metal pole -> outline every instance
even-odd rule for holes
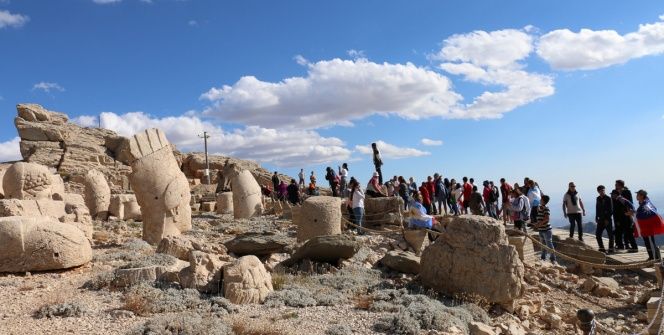
[[[203,136],[198,135],[200,136],[198,137],[203,137],[204,141],[205,156],[206,166],[205,172],[206,178],[206,184],[210,185],[211,184],[211,180],[209,167],[208,150],[207,140],[209,137],[205,131],[204,130]]]

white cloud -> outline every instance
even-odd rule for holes
[[[123,0],[93,0],[94,3],[99,4],[106,5],[104,4],[109,4],[118,3],[122,1]]]
[[[614,30],[598,30],[582,29],[578,32],[573,32],[568,29],[555,30],[547,33],[541,37],[537,47],[537,54],[551,65],[554,69],[567,70],[585,70],[596,69],[624,63],[632,59],[651,55],[664,54],[664,15],[662,15],[659,22],[640,25],[637,31],[621,35]]]
[[[351,49],[347,51],[348,56],[354,59],[367,59],[366,54],[364,50],[359,50]]]
[[[348,125],[352,121],[376,114],[391,115],[414,120],[432,117],[452,117],[451,110],[462,97],[451,90],[451,81],[438,73],[408,63],[404,64],[374,63],[365,59],[347,60],[336,59],[310,63],[300,56],[295,61],[308,67],[308,76],[288,78],[276,83],[261,81],[253,76],[245,76],[231,86],[225,85],[219,88],[212,88],[200,97],[213,103],[204,113],[210,116],[218,117],[226,121],[272,128],[301,128],[312,129],[335,125]]]
[[[20,153],[20,147],[19,145],[20,141],[20,137],[16,137],[11,140],[4,142],[0,142],[0,162],[15,161],[22,160],[22,157]]]
[[[11,27],[18,28],[23,26],[29,21],[29,17],[24,15],[18,14],[13,14],[6,10],[0,10],[0,29],[7,27]]]
[[[83,116],[76,117],[71,120],[71,121],[84,127],[96,127],[99,125],[98,122],[98,118],[94,116],[85,115],[81,115]]]
[[[253,126],[227,131],[211,123],[191,114],[180,116],[157,118],[141,112],[133,112],[120,115],[108,112],[100,113],[101,126],[115,131],[124,136],[130,136],[144,129],[155,127],[164,131],[170,141],[183,151],[203,151],[203,141],[197,136],[206,130],[211,137],[208,143],[210,152],[263,162],[271,163],[278,166],[285,167],[318,164],[348,159],[351,153],[340,139],[332,137],[323,137],[314,131],[300,130],[284,131]],[[92,116],[82,116],[73,120],[84,126],[96,126],[96,118]]]
[[[450,74],[463,76],[465,80],[482,84],[488,86],[498,85],[504,87],[503,91],[496,92],[486,91],[481,94],[470,103],[459,107],[452,115],[458,118],[499,118],[505,113],[544,97],[554,94],[553,78],[547,75],[526,72],[522,63],[533,51],[533,38],[524,31],[511,29],[491,32],[477,31],[466,34],[454,35],[444,41],[442,50],[431,58],[444,62],[439,67]],[[534,29],[530,27],[528,31]]]
[[[57,83],[45,82],[40,82],[38,83],[33,85],[33,90],[41,90],[47,93],[49,93],[53,90],[54,91],[58,91],[62,92],[66,90],[65,89]]]
[[[422,138],[421,141],[422,144],[428,146],[440,146],[444,143],[443,142],[442,140],[435,140],[426,138]]]
[[[385,142],[381,140],[375,142],[376,143],[382,157],[392,159],[400,159],[404,158],[426,156],[431,154],[430,152],[422,151],[417,149],[404,147],[399,147]],[[355,145],[355,150],[363,154],[372,155],[373,153],[371,145],[367,145],[363,146],[359,145]]]
[[[196,26],[198,25],[198,21],[194,20],[189,20],[188,23],[189,26]]]

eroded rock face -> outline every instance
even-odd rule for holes
[[[109,214],[118,218],[122,220],[141,220],[141,209],[134,194],[117,194],[111,196],[111,199],[109,209]]]
[[[447,223],[446,232],[438,237],[435,242],[423,251],[421,258],[421,270],[420,274],[423,284],[446,294],[457,294],[463,292],[483,296],[489,302],[509,305],[523,293],[523,283],[524,267],[515,248],[508,244],[508,240],[502,223],[488,217],[468,215],[464,215],[455,218]]]
[[[251,255],[240,258],[233,263],[224,267],[223,275],[224,297],[236,304],[243,304],[262,303],[269,293],[273,291],[271,275],[266,270],[264,266],[256,256]]]
[[[38,271],[64,269],[82,265],[92,260],[92,251],[89,243],[82,231],[72,225],[64,224],[49,218],[3,217],[0,221],[0,272],[15,272]]]
[[[90,170],[86,175],[84,179],[85,191],[85,203],[94,219],[106,220],[108,216],[108,212],[111,198],[111,191],[104,175],[100,172],[96,170]]]
[[[341,234],[341,201],[339,197],[320,196],[316,196],[306,199],[303,204],[296,220],[298,226],[297,237],[297,241],[305,241],[311,238],[318,236]]]
[[[157,129],[149,129],[133,136],[129,141],[129,155],[133,159],[131,163],[132,171],[130,178],[131,183],[142,211],[143,227],[143,239],[152,244],[158,243],[163,237],[171,235],[178,235],[191,229],[191,209],[189,205],[191,196],[188,182],[185,176],[179,169],[170,145],[163,132]]]
[[[228,251],[240,256],[247,255],[253,255],[260,256],[269,255],[275,253],[284,253],[289,246],[295,243],[295,240],[284,235],[276,234],[268,234],[261,233],[257,234],[247,234],[238,236],[224,243]]]
[[[233,211],[235,219],[247,219],[253,217],[260,216],[263,211],[261,188],[250,172],[246,170],[242,170],[230,179],[233,181],[231,182],[233,206]]]
[[[6,198],[25,200],[35,200],[52,199],[54,182],[52,174],[46,166],[31,163],[17,162],[7,169],[3,177],[3,187]]]
[[[190,266],[183,269],[179,272],[180,283],[183,288],[193,288],[205,293],[218,293],[221,287],[222,267],[228,263],[220,259],[219,255],[210,254],[199,251],[190,251],[189,258]]]
[[[420,258],[412,253],[401,251],[397,251],[393,250],[395,251],[390,251],[379,261],[384,265],[389,268],[402,273],[418,274],[420,271]]]

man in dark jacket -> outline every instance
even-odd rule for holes
[[[633,233],[633,225],[632,218],[625,213],[628,211],[623,202],[613,199],[613,216],[615,224],[615,233],[616,249],[628,249],[632,252],[639,251]],[[616,180],[615,185],[615,192],[623,198],[633,204],[632,192],[625,186],[625,182],[622,180]]]
[[[602,235],[604,230],[606,230],[609,238],[609,248],[608,253],[614,253],[614,235],[612,227],[613,204],[611,198],[606,195],[604,186],[600,184],[597,188],[599,195],[596,199],[596,213],[595,217],[597,226],[596,229],[596,239],[599,247],[599,251],[605,252]]]

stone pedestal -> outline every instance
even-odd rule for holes
[[[233,193],[231,192],[225,192],[217,194],[216,199],[216,212],[219,214],[228,214],[233,213]]]
[[[293,220],[297,222],[298,227],[297,238],[297,242],[305,241],[313,237],[319,236],[341,234],[341,221],[340,198],[336,197],[322,196],[315,196],[305,200],[297,216],[299,218]],[[295,212],[293,216],[295,218]]]

